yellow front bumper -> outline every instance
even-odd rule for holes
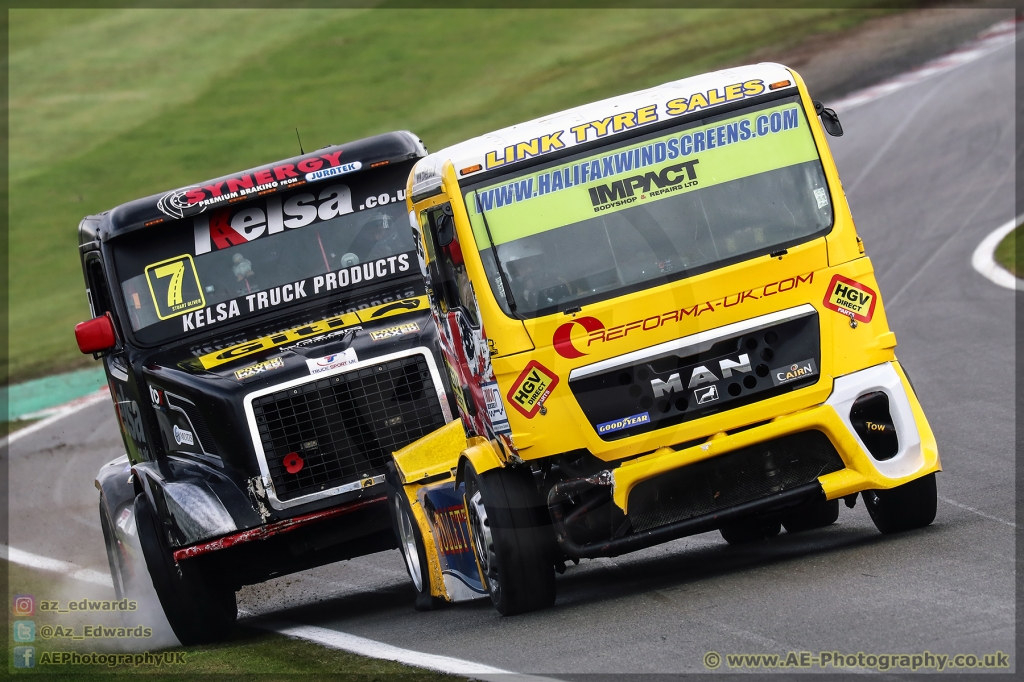
[[[759,443],[802,431],[817,430],[825,434],[837,450],[845,465],[844,469],[817,478],[829,500],[866,490],[892,488],[941,469],[934,436],[915,394],[898,362],[891,361],[834,379],[832,393],[826,402],[817,406],[775,418],[765,424],[730,435],[723,433],[716,434],[700,445],[677,451],[669,447],[663,447],[647,455],[624,463],[613,471],[613,500],[626,513],[630,491],[641,482],[694,463]],[[856,397],[878,389],[888,395],[900,445],[896,456],[886,461],[878,461],[871,457],[849,422],[849,409]]]

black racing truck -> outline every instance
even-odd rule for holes
[[[96,478],[102,527],[116,596],[139,594],[145,578],[135,561],[140,552],[168,621],[183,645],[224,638],[237,616],[235,593],[240,587],[309,568],[396,547],[386,500],[384,470],[391,453],[453,420],[405,199],[405,184],[412,165],[427,152],[416,135],[402,131],[340,145],[128,203],[80,221],[80,255],[93,319],[76,326],[78,346],[103,362],[127,454],[103,467]]]

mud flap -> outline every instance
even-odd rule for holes
[[[403,490],[423,541],[429,572],[431,595],[454,603],[489,597],[475,552],[465,505],[464,484],[456,475],[461,460],[471,446],[465,435],[461,420],[454,420],[444,427],[392,454]]]

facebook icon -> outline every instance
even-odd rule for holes
[[[31,646],[20,646],[14,648],[13,656],[15,668],[33,668],[35,665],[35,660],[34,655],[35,649]]]

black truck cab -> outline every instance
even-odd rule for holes
[[[236,616],[235,591],[243,585],[396,546],[387,507],[383,474],[391,453],[453,420],[405,199],[405,184],[412,165],[427,153],[419,139],[409,132],[395,132],[336,146],[132,202],[80,221],[80,253],[93,319],[75,328],[80,348],[103,361],[127,455],[105,466],[97,476],[101,517],[113,579],[120,598],[146,577],[133,568],[133,554],[141,553],[168,620],[182,644],[223,638]]]

